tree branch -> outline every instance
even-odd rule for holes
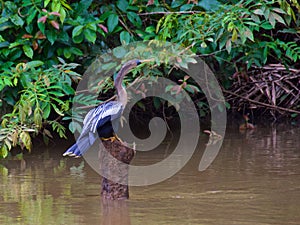
[[[238,94],[232,92],[224,89],[222,91],[225,93],[232,95],[233,95],[242,99],[246,100],[255,104],[263,106],[274,109],[279,110],[285,111],[287,112],[300,114],[300,111],[295,110],[281,107],[280,106],[272,105],[265,103],[253,100]]]

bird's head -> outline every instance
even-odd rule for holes
[[[125,75],[133,68],[141,64],[141,63],[153,61],[152,59],[141,60],[139,59],[134,59],[127,62],[123,65],[118,73],[114,78],[115,85],[120,85]]]
[[[153,61],[152,59],[142,60],[136,59],[134,59],[127,62],[123,65],[118,73],[115,77],[114,81],[114,85],[117,91],[118,96],[119,100],[120,101],[125,105],[127,101],[127,94],[125,89],[122,85],[122,82],[125,75],[133,68],[142,63],[147,62]]]

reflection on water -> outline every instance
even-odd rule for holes
[[[240,133],[237,127],[228,128],[223,145],[216,159],[210,167],[201,173],[197,170],[207,139],[206,135],[201,135],[199,147],[191,160],[179,173],[164,182],[150,186],[130,188],[130,199],[126,201],[114,202],[101,200],[100,193],[100,177],[81,159],[62,158],[61,154],[65,149],[65,145],[58,150],[56,146],[42,154],[25,155],[24,160],[9,160],[0,162],[0,224],[98,224],[107,225],[120,224],[124,225],[147,224],[181,224],[252,224],[299,224],[300,218],[300,129],[290,126],[281,125],[276,127],[259,127],[253,131]],[[133,164],[140,165],[148,161],[156,162],[166,155],[166,145],[161,145],[162,151],[155,151],[136,155]]]
[[[115,225],[119,224],[126,225],[131,225],[131,222],[128,207],[128,202],[124,200],[117,201],[115,200],[103,199],[101,200],[102,212],[102,220],[101,224],[104,225]]]

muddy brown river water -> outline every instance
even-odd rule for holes
[[[201,158],[207,137],[201,134],[198,147],[191,160],[174,176],[160,183],[148,186],[130,187],[130,199],[126,201],[102,201],[100,194],[100,176],[82,159],[63,158],[62,154],[70,143],[57,144],[39,151],[29,155],[25,155],[23,160],[10,160],[0,161],[0,224],[56,224],[69,224],[134,225],[138,224],[147,225],[233,225],[274,225],[300,224],[300,129],[294,125],[281,125],[273,126],[258,126],[256,130],[241,133],[236,126],[228,127],[224,141],[219,153],[211,165],[204,171],[198,171],[199,162]],[[136,166],[147,161],[151,162],[161,160],[165,155],[166,144],[162,143],[160,151],[152,151],[145,153],[137,154],[133,162]]]

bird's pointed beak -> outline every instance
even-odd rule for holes
[[[140,63],[149,62],[153,62],[154,60],[154,58],[152,58],[150,59],[140,60],[139,59]]]

